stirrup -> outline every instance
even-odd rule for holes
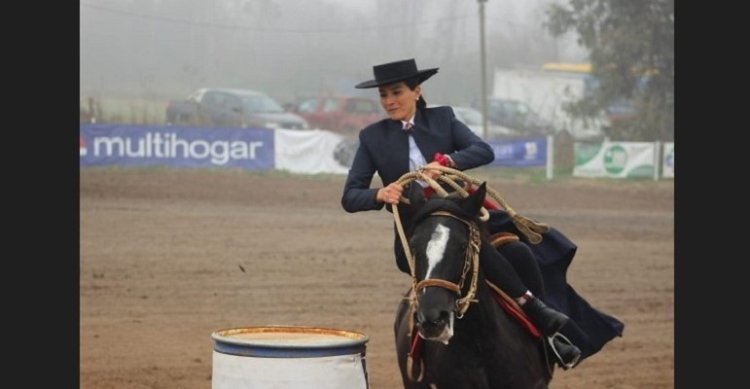
[[[567,337],[557,331],[554,335],[545,338],[557,361],[560,366],[565,370],[575,367],[580,361],[580,353],[571,361],[567,363],[565,362],[554,345],[554,340],[556,339],[563,343],[576,347]]]

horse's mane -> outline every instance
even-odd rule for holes
[[[445,211],[465,220],[475,222],[480,231],[483,240],[488,239],[489,235],[486,223],[480,219],[480,214],[471,215],[466,210],[461,207],[459,203],[461,199],[454,194],[444,197],[433,196],[428,199],[421,208],[414,213],[412,219],[412,224],[409,233],[411,235],[414,229],[420,222],[433,213],[437,211]]]

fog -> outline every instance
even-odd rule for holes
[[[440,67],[439,74],[423,85],[427,103],[468,104],[481,96],[479,3],[475,0],[81,0],[80,5],[80,98],[133,97],[149,99],[179,98],[200,87],[231,87],[260,90],[283,102],[290,102],[300,97],[321,94],[363,95],[376,98],[376,91],[354,89],[356,83],[372,79],[372,65],[414,57],[420,68]],[[487,86],[492,85],[492,69],[499,67],[538,67],[545,62],[557,61],[586,62],[586,52],[575,44],[575,36],[554,38],[543,29],[544,8],[554,0],[489,0],[485,3]]]

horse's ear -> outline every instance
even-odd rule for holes
[[[486,194],[486,182],[483,182],[480,186],[467,197],[462,203],[462,207],[468,214],[473,215],[477,215],[479,212],[484,202]]]
[[[420,184],[414,183],[410,183],[407,190],[408,192],[408,198],[410,202],[411,207],[415,210],[420,208],[426,203],[426,199],[424,195],[424,191]]]

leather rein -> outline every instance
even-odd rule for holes
[[[471,284],[466,296],[457,299],[457,307],[460,318],[469,307],[470,302],[475,302],[476,287],[479,267],[479,260],[480,236],[476,224],[446,212],[440,213],[441,216],[449,216],[461,221],[469,226],[470,235],[470,244],[465,255],[464,273],[458,285],[449,281],[435,279],[418,282],[416,278],[414,260],[400,220],[398,206],[393,206],[393,212],[394,220],[403,249],[408,262],[413,281],[410,302],[413,310],[416,306],[416,292],[428,286],[439,286],[453,291],[459,295],[469,269],[472,270]],[[443,173],[435,181],[424,172],[429,169],[425,167],[407,173],[400,177],[397,182],[404,185],[416,180],[421,180],[427,183],[439,196],[448,197],[447,191],[441,187],[438,181],[445,183],[452,188],[464,198],[469,196],[469,192],[456,182],[457,179],[476,184],[481,184],[480,180],[471,177],[456,169],[440,166],[428,168]],[[533,243],[541,242],[541,233],[546,232],[549,227],[545,224],[536,222],[515,212],[505,200],[495,191],[487,186],[487,194],[496,201],[506,211],[517,228]],[[485,207],[481,207],[479,219],[486,222],[489,218],[489,213]],[[402,197],[400,201],[406,204],[410,204],[409,200]]]

